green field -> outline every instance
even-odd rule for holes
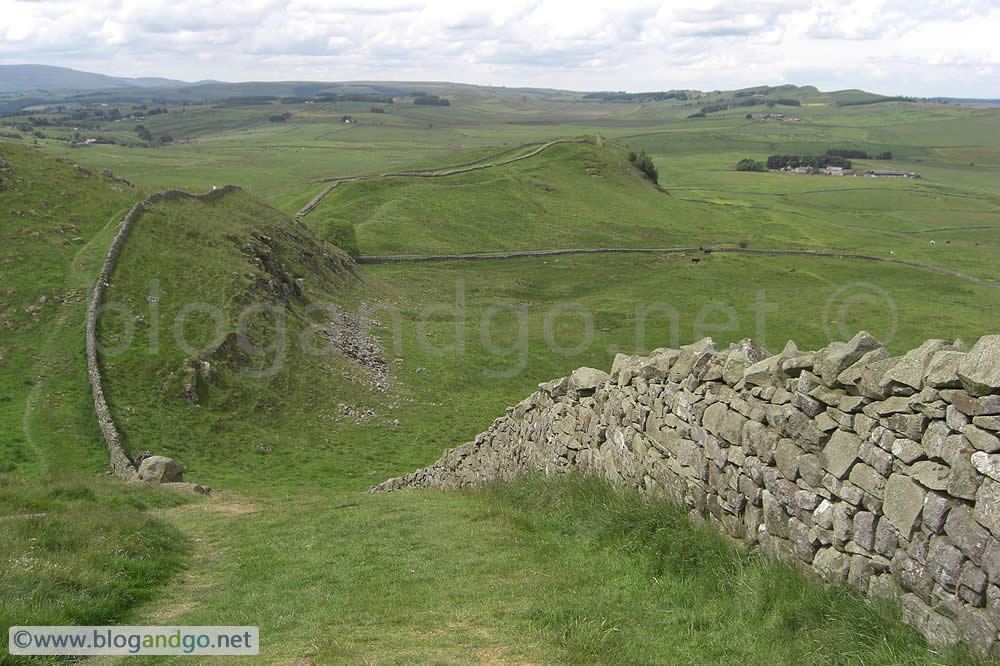
[[[817,663],[970,663],[971,654],[932,650],[888,608],[871,608],[845,589],[824,590],[692,527],[665,506],[576,479],[554,487],[533,481],[476,493],[360,495],[369,485],[431,463],[442,450],[470,440],[542,382],[585,365],[608,369],[616,352],[640,353],[712,336],[721,346],[749,336],[776,352],[790,339],[811,350],[868,329],[898,355],[930,338],[974,340],[996,328],[1000,289],[933,270],[939,268],[1000,286],[1000,111],[911,103],[836,106],[867,93],[785,89],[773,94],[801,98],[802,107],[739,107],[689,119],[699,105],[733,99],[729,92],[689,101],[601,103],[568,93],[444,87],[450,108],[392,104],[381,114],[358,102],[237,106],[168,104],[169,112],[142,121],[154,136],[172,135],[169,145],[68,145],[57,124],[40,126],[47,138],[0,144],[4,248],[0,257],[0,540],[8,566],[0,575],[0,615],[5,623],[259,624],[266,663],[668,663],[672,662]],[[84,303],[119,220],[146,193],[169,186],[200,192],[228,183],[245,187],[214,202],[162,201],[138,220],[113,274],[99,331],[107,396],[128,450],[168,455],[183,463],[189,480],[232,492],[207,499],[144,492],[100,477],[108,462],[90,402],[83,352]],[[861,254],[891,261],[692,250],[655,254],[566,255],[503,260],[355,265],[326,240],[334,223],[353,226],[363,255],[419,255],[578,248],[723,248]],[[776,154],[820,154],[833,147],[893,153],[894,160],[856,160],[856,166],[920,172],[916,180],[736,172],[736,161]],[[384,374],[342,355],[343,330],[321,328],[340,316],[382,348]],[[388,172],[501,162],[557,138],[580,138],[513,163],[442,177],[385,176]],[[372,176],[340,184],[299,224],[290,217],[327,186],[321,179]],[[652,156],[660,173],[656,186],[627,159],[641,149]],[[196,383],[197,404],[185,390],[195,361],[208,361],[212,371]],[[134,120],[101,131],[137,144]],[[746,120],[746,112],[783,112],[800,122]],[[39,571],[67,571],[53,586],[41,584]],[[107,549],[115,539],[131,544],[120,556]],[[283,110],[294,114],[283,123],[267,119]],[[850,642],[852,651],[833,653],[830,645]],[[75,511],[95,516],[71,526]]]

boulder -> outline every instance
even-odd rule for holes
[[[183,468],[173,460],[167,457],[154,455],[143,460],[138,471],[138,479],[143,482],[157,484],[164,483],[183,482]]]

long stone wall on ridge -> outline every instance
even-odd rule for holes
[[[545,384],[470,442],[446,451],[434,465],[372,487],[370,493],[413,488],[455,489],[514,479],[525,473],[557,474],[575,469],[670,498],[728,534],[830,582],[845,581],[872,596],[895,599],[902,606],[904,617],[935,644],[963,640],[984,654],[1000,654],[1000,335],[983,336],[970,351],[961,341],[930,340],[902,356],[893,358],[869,333],[861,332],[849,342],[838,342],[818,351],[799,351],[791,341],[779,355],[769,355],[749,339],[721,351],[709,338],[678,349],[658,349],[646,357],[617,355],[610,373],[585,367]]]
[[[91,387],[95,413],[107,447],[112,473],[125,480],[135,479],[137,475],[136,466],[123,445],[104,395],[97,340],[97,321],[105,290],[110,284],[112,274],[118,258],[133,226],[145,211],[150,209],[156,202],[179,199],[214,200],[240,188],[234,185],[227,185],[199,195],[192,194],[179,190],[169,190],[151,195],[144,200],[132,206],[122,221],[116,234],[106,253],[100,274],[92,290],[86,313],[85,345],[89,380]]]

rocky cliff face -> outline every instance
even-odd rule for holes
[[[645,357],[618,355],[610,374],[587,367],[543,385],[471,442],[445,452],[434,465],[371,488],[372,492],[414,488],[456,489],[512,479],[527,472],[562,473],[575,469],[671,498],[689,508],[693,518],[709,520],[725,533],[832,582],[845,581],[874,596],[893,598],[901,604],[906,618],[933,642],[952,642],[961,638],[985,654],[1000,654],[1000,335],[985,336],[969,351],[961,341],[930,340],[901,357],[893,357],[865,332],[819,351],[799,351],[793,343],[772,357],[748,339],[721,352],[709,338],[680,349],[660,349]]]

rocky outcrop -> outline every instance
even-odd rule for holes
[[[116,261],[133,226],[147,208],[160,201],[183,199],[214,200],[240,188],[234,185],[228,185],[200,195],[194,195],[178,190],[170,190],[152,195],[132,207],[121,222],[119,229],[107,251],[101,271],[91,293],[91,298],[87,308],[85,348],[87,361],[88,377],[91,387],[95,413],[107,447],[112,473],[125,480],[134,480],[139,472],[123,444],[104,395],[97,341],[97,320],[105,289],[109,286]]]
[[[1000,336],[983,336],[970,351],[959,341],[932,340],[901,357],[893,357],[864,331],[851,340],[814,352],[801,352],[791,343],[773,357],[748,340],[721,351],[709,338],[677,350],[660,349],[645,357],[618,355],[609,374],[583,367],[569,377],[546,382],[471,442],[446,451],[434,465],[372,487],[371,492],[416,488],[457,489],[510,480],[526,473],[560,474],[574,469],[670,498],[727,534],[830,582],[847,582],[871,595],[898,600],[907,619],[934,643],[963,640],[984,654],[1000,655],[1000,384],[997,380]]]

